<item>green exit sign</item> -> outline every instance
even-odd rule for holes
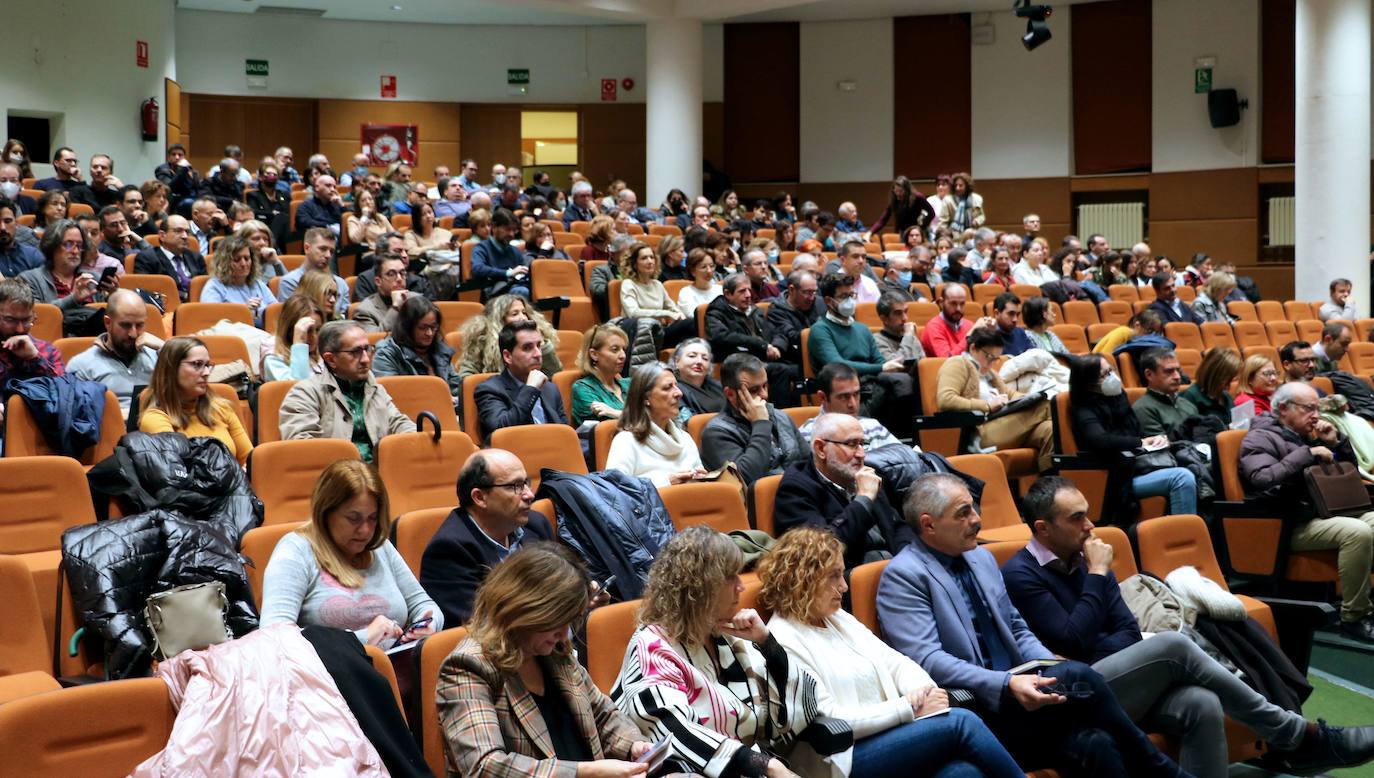
[[[530,81],[530,73],[529,69],[508,69],[507,74],[508,85],[529,85]]]
[[[261,76],[265,77],[269,75],[269,65],[268,60],[246,59],[246,75],[251,76]]]

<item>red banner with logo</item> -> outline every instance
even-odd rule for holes
[[[361,144],[370,158],[369,164],[375,166],[385,166],[395,161],[401,161],[413,166],[418,163],[418,125],[363,124],[361,128]]]

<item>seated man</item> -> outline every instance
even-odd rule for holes
[[[352,302],[361,302],[377,292],[376,276],[378,264],[383,257],[390,256],[398,257],[409,265],[410,259],[404,236],[397,232],[391,231],[378,235],[373,244],[373,251],[362,258],[361,265],[371,265],[368,269],[358,274],[353,285]],[[405,284],[405,288],[412,293],[429,296],[429,284],[423,276],[408,271]]]
[[[498,342],[505,368],[501,373],[484,381],[475,390],[476,409],[464,409],[465,413],[478,413],[483,437],[500,428],[519,425],[552,423],[569,424],[562,397],[558,389],[541,369],[543,341],[536,322],[525,320],[506,324],[499,333]]]
[[[1351,445],[1331,423],[1319,418],[1317,391],[1305,383],[1291,382],[1281,385],[1271,397],[1271,412],[1255,416],[1241,444],[1240,473],[1248,498],[1259,498],[1266,510],[1272,510],[1274,516],[1282,516],[1291,528],[1290,547],[1293,551],[1338,550],[1337,565],[1341,583],[1340,634],[1367,643],[1374,643],[1374,609],[1370,600],[1370,567],[1374,552],[1374,510],[1357,517],[1315,518],[1304,475],[1306,468],[1322,462],[1356,462]]]
[[[843,244],[840,259],[840,271],[852,279],[857,301],[861,303],[876,303],[881,293],[878,283],[873,276],[873,271],[868,262],[864,244],[859,241],[848,241]]]
[[[60,147],[53,153],[52,164],[55,176],[38,180],[33,185],[33,189],[41,191],[58,190],[66,192],[69,202],[85,204],[96,210],[101,207],[88,186],[82,181],[79,161],[75,152],[70,147]]]
[[[1024,328],[1018,325],[1022,309],[1022,300],[1011,292],[1003,292],[994,299],[994,315],[991,317],[1004,338],[1005,344],[1003,354],[1009,357],[1017,356],[1035,347]]]
[[[860,415],[861,393],[859,376],[853,368],[841,362],[833,362],[823,367],[816,377],[817,390],[821,403],[820,415],[807,420],[799,429],[799,433],[809,445],[813,439],[813,432],[818,420],[832,413],[844,414],[856,418],[861,425],[865,451],[901,443],[875,418]]]
[[[1318,317],[1323,323],[1333,319],[1342,319],[1350,321],[1354,321],[1360,317],[1354,304],[1350,302],[1350,298],[1353,286],[1350,280],[1345,278],[1335,278],[1329,284],[1330,299],[1322,304],[1318,312]]]
[[[909,294],[904,297],[897,293],[885,291],[877,302],[876,311],[882,323],[882,327],[875,335],[875,340],[883,361],[901,360],[905,363],[910,360],[918,360],[925,357],[924,351],[916,334],[916,325],[908,320],[908,310],[911,300]]]
[[[34,323],[34,300],[32,288],[25,281],[18,279],[0,279],[0,388],[12,379],[17,380],[38,377],[56,377],[64,375],[65,369],[60,354],[51,343],[29,335]],[[0,403],[0,420],[4,420],[3,403]]]
[[[188,215],[191,203],[199,189],[200,177],[187,158],[185,147],[179,143],[170,145],[167,150],[166,161],[155,169],[154,174],[155,178],[169,189],[167,208],[169,213],[178,213],[184,216]]]
[[[1149,349],[1139,356],[1138,365],[1147,386],[1146,394],[1133,403],[1132,409],[1140,423],[1144,436],[1168,435],[1187,418],[1198,414],[1197,409],[1189,399],[1181,396],[1182,372],[1175,352],[1163,349]]]
[[[780,295],[778,285],[771,280],[769,272],[769,265],[767,253],[761,248],[752,248],[744,251],[741,261],[742,268],[749,281],[752,292],[752,297],[755,302],[772,301]]]
[[[772,333],[772,343],[782,352],[782,362],[801,365],[800,335],[802,330],[813,325],[821,313],[821,306],[817,305],[818,281],[814,272],[798,268],[794,259],[793,268],[786,278],[786,291],[770,304],[766,318]]]
[[[329,321],[320,330],[317,337],[317,348],[326,368],[324,372],[297,383],[286,395],[279,410],[279,425],[282,440],[334,438],[352,441],[364,462],[373,462],[376,446],[385,435],[416,431],[416,424],[399,410],[384,387],[377,383],[370,370],[375,347],[369,344],[366,332],[355,321]]]
[[[148,248],[149,243],[132,230],[123,211],[118,206],[110,205],[101,209],[97,215],[99,222],[101,239],[97,247],[100,254],[112,257],[122,262],[125,256]]]
[[[800,377],[800,365],[783,362],[783,347],[775,343],[774,333],[763,311],[753,304],[753,294],[749,277],[742,273],[733,273],[722,281],[722,294],[707,304],[705,316],[705,331],[715,359],[721,361],[736,353],[749,353],[765,362],[772,396],[778,397],[785,406],[791,405],[795,392],[792,384]]]
[[[912,260],[909,254],[901,254],[888,259],[878,286],[881,295],[893,295],[908,302],[915,301],[916,297],[911,290],[911,285],[913,278]]]
[[[575,221],[591,222],[598,214],[594,201],[593,190],[591,184],[585,181],[578,181],[572,185],[570,198],[571,202],[563,209],[562,216],[564,232],[572,232],[571,224]]]
[[[191,218],[189,225],[191,237],[195,238],[199,249],[206,253],[212,253],[209,246],[213,238],[229,234],[230,228],[228,216],[212,197],[197,197],[192,203],[190,209]]]
[[[792,463],[785,469],[777,491],[774,514],[777,534],[793,528],[807,525],[828,528],[845,544],[845,568],[849,569],[867,562],[889,559],[910,543],[913,537],[910,529],[888,502],[882,488],[882,478],[864,463],[865,433],[857,418],[843,413],[829,413],[814,420],[814,437],[810,440],[811,460]]]
[[[517,232],[518,222],[510,211],[503,208],[497,208],[491,215],[491,236],[474,247],[471,258],[472,279],[484,279],[490,284],[482,290],[483,299],[505,294],[517,294],[529,299],[531,285],[530,272],[532,259],[509,244]]]
[[[1144,640],[1135,617],[1124,601],[1112,570],[1113,546],[1091,535],[1094,524],[1087,518],[1088,502],[1069,479],[1051,476],[1039,479],[1024,496],[1024,518],[1034,534],[1028,545],[1002,567],[1007,592],[1033,632],[1057,655],[1091,664],[1104,678],[1129,716],[1151,731],[1168,735],[1180,741],[1180,765],[1196,776],[1225,776],[1229,767],[1224,718],[1228,714],[1272,744],[1265,760],[1277,760],[1285,772],[1308,776],[1331,768],[1362,764],[1374,756],[1374,726],[1350,730],[1305,721],[1302,716],[1273,704],[1209,656],[1181,632],[1165,632]]]
[[[1102,676],[1078,661],[1060,661],[1036,638],[1011,602],[992,553],[976,544],[981,521],[968,490],[957,476],[933,473],[914,482],[903,505],[903,514],[916,537],[883,571],[876,599],[881,629],[888,643],[925,669],[940,688],[967,689],[974,697],[973,707],[1022,767],[1028,770],[1049,766],[1079,776],[1180,776],[1180,768],[1154,746],[1121,709]],[[1048,665],[1038,674],[1009,672],[1029,660],[1045,660]],[[1086,694],[1070,698],[1060,692],[1071,688]]]
[[[811,327],[808,342],[811,364],[816,368],[836,361],[847,364],[858,372],[865,394],[864,413],[875,417],[901,438],[910,435],[915,409],[915,382],[902,360],[884,358],[871,331],[853,318],[857,304],[850,275],[826,274],[819,287],[826,306],[825,315]]]
[[[721,380],[727,404],[725,409],[707,423],[702,434],[701,459],[706,468],[715,469],[734,461],[742,479],[748,484],[764,476],[780,474],[790,462],[804,461],[808,454],[807,448],[790,417],[770,404],[767,373],[763,362],[751,354],[737,353],[728,357],[721,365]]]
[[[322,227],[311,227],[305,231],[303,242],[305,259],[300,266],[282,276],[278,289],[278,299],[283,301],[292,296],[305,273],[311,271],[331,273],[330,264],[335,252],[337,239],[333,233]],[[339,316],[346,315],[349,305],[349,289],[347,281],[338,275],[333,275],[334,281],[338,292],[337,309],[333,313]]]
[[[320,175],[315,180],[312,195],[306,198],[297,208],[295,226],[297,230],[307,230],[314,227],[324,228],[335,235],[339,235],[342,216],[342,199],[337,190],[334,178],[329,175]]]
[[[103,320],[106,332],[98,337],[92,346],[73,358],[67,368],[69,374],[78,379],[102,383],[117,396],[123,413],[127,418],[134,393],[149,385],[163,340],[145,330],[148,316],[147,306],[142,298],[133,290],[117,289],[107,299]]]
[[[407,263],[399,257],[392,255],[382,256],[377,265],[377,293],[358,303],[351,317],[368,332],[391,332],[396,323],[400,306],[412,293],[404,287],[407,274]]]
[[[1339,364],[1348,351],[1354,336],[1351,327],[1339,322],[1329,322],[1323,326],[1320,342],[1313,344],[1312,348],[1316,358],[1316,373],[1321,374],[1335,371],[1340,369]]]
[[[926,324],[921,332],[921,342],[927,356],[945,357],[956,356],[965,352],[967,335],[974,325],[964,317],[964,306],[967,301],[967,290],[960,284],[947,284],[943,289],[941,301],[941,313]]]
[[[17,240],[19,212],[15,202],[0,196],[0,277],[15,277],[24,271],[43,266],[44,262],[42,254],[34,247],[22,244]]]
[[[547,518],[530,510],[534,495],[524,466],[514,454],[500,449],[485,449],[473,453],[462,466],[457,478],[458,505],[438,528],[425,549],[420,564],[419,583],[440,608],[446,627],[460,626],[470,617],[476,592],[489,571],[526,543],[554,540],[554,533]]]
[[[626,188],[620,191],[616,198],[616,205],[619,211],[625,214],[630,222],[644,226],[647,230],[648,226],[660,223],[661,216],[654,211],[638,205],[636,192]]]
[[[175,281],[181,302],[189,301],[190,285],[193,277],[206,274],[206,263],[202,254],[189,248],[190,226],[188,220],[178,214],[164,217],[158,229],[159,245],[148,247],[136,255],[134,272],[140,274],[166,275]]]
[[[1178,297],[1173,276],[1169,275],[1156,275],[1151,282],[1157,297],[1148,309],[1159,313],[1161,320],[1165,323],[1182,322],[1200,325],[1203,321],[1192,309],[1190,305]]]

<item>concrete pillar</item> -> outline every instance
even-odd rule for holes
[[[1371,52],[1371,0],[1298,0],[1296,8],[1296,118],[1295,139],[1296,249],[1295,284],[1296,300],[1320,300],[1328,297],[1328,282],[1335,277],[1350,278],[1354,285],[1352,300],[1360,311],[1369,311]]]
[[[646,24],[647,89],[646,102],[646,191],[638,194],[640,206],[655,208],[663,201],[671,188],[681,188],[691,199],[700,194],[702,177],[702,102],[703,34],[700,19],[653,19]]]

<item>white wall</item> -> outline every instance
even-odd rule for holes
[[[1026,51],[1020,41],[1026,23],[1009,13],[975,14],[973,23],[992,23],[996,37],[992,45],[972,45],[971,50],[972,109],[971,114],[972,174],[977,178],[1061,177],[1072,174],[1072,146],[1070,48],[1070,13],[1055,14],[1051,20],[1052,39],[1034,51]],[[938,121],[939,111],[935,111],[932,119]]]
[[[0,48],[0,104],[8,112],[62,116],[53,123],[55,147],[63,145],[74,147],[82,163],[83,175],[89,175],[87,164],[92,153],[107,153],[114,158],[116,176],[127,183],[139,183],[151,177],[153,169],[164,160],[163,143],[142,141],[138,109],[145,98],[156,98],[165,117],[164,78],[176,76],[173,0],[143,0],[117,3],[106,0],[45,0],[37,3],[7,2],[4,13],[5,43]],[[138,68],[135,62],[136,40],[146,40],[150,47],[149,68]],[[51,175],[51,164],[33,165],[39,177]]]
[[[800,25],[800,180],[804,182],[841,182],[885,180],[893,175],[894,113],[893,25],[892,18],[844,22],[804,23]],[[855,81],[855,91],[841,91],[836,84],[841,81]]]
[[[1258,0],[1153,0],[1152,113],[1152,167],[1157,172],[1255,166],[1259,162],[1260,78],[1259,50],[1260,16]],[[1214,56],[1213,87],[1237,89],[1240,98],[1250,100],[1250,108],[1241,112],[1240,124],[1227,128],[1211,128],[1208,116],[1207,95],[1193,93],[1195,57]]]

